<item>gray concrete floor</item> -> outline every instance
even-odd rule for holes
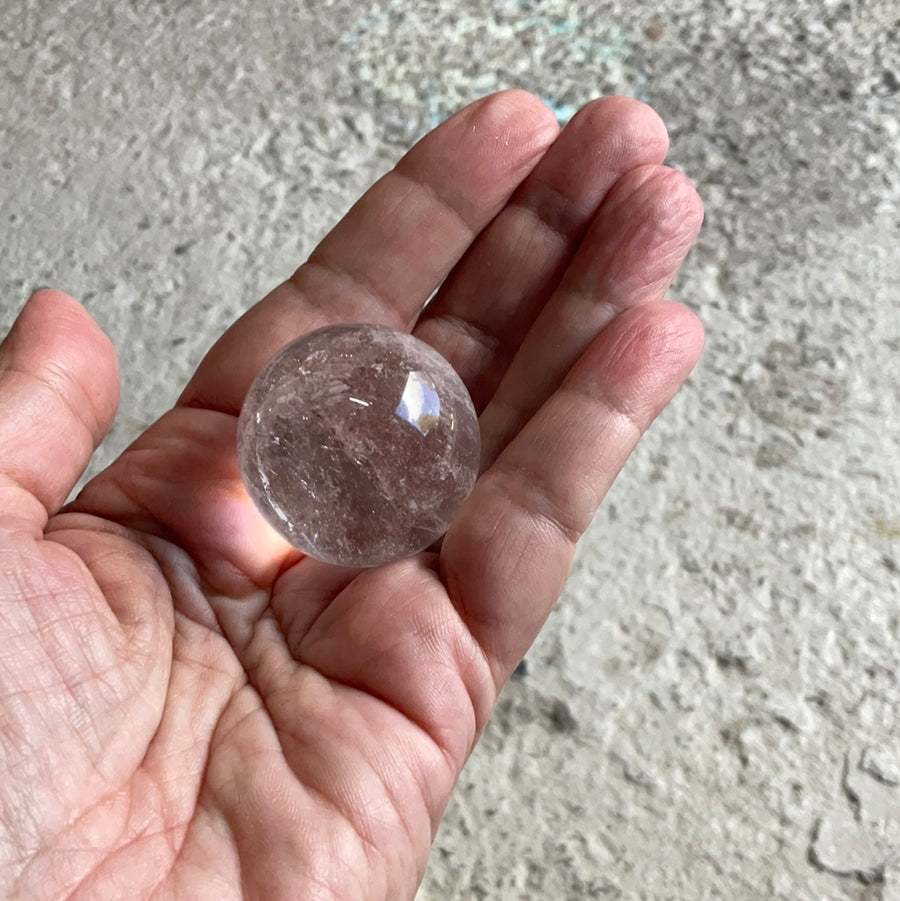
[[[707,225],[672,295],[695,308],[708,327],[708,348],[700,367],[629,464],[584,542],[564,598],[500,705],[449,806],[420,899],[900,899],[900,589],[900,57],[900,9],[893,0],[647,4],[583,0],[470,0],[458,4],[179,0],[107,4],[75,0],[0,0],[0,318],[7,324],[33,284],[51,284],[82,298],[119,349],[123,374],[122,409],[96,470],[168,406],[214,336],[239,312],[292,270],[359,193],[423,132],[462,103],[500,87],[521,86],[541,95],[563,119],[597,93],[627,93],[652,103],[670,126],[673,162],[694,178],[708,206]]]

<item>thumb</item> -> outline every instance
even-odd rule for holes
[[[32,497],[41,503],[48,517],[57,511],[86,467],[93,452],[109,429],[118,403],[119,384],[116,354],[110,341],[78,302],[59,291],[40,289],[28,300],[0,347],[0,491],[4,497],[0,513],[34,513]]]

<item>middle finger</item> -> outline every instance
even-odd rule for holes
[[[625,97],[606,97],[590,103],[574,117],[502,211],[481,235],[422,314],[413,334],[437,348],[463,377],[479,412],[490,399],[526,333],[554,291],[605,196],[624,173],[639,167],[660,163],[666,156],[669,142],[664,124],[649,106]]]

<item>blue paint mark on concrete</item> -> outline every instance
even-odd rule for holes
[[[540,98],[545,105],[553,111],[560,125],[565,125],[577,111],[579,106],[574,104],[558,102],[552,98],[541,95]]]
[[[340,42],[351,49],[351,74],[402,109],[416,107],[416,120],[432,128],[465,103],[505,87],[520,87],[538,94],[564,126],[582,105],[603,89],[635,94],[645,88],[640,75],[628,70],[631,41],[624,29],[593,16],[574,15],[569,0],[506,0],[516,5],[520,15],[495,19],[464,14],[441,16],[433,23],[417,12],[375,9],[357,19],[343,34]],[[452,49],[446,66],[437,62],[430,42],[422,38],[438,29],[438,42]],[[510,42],[521,43],[523,53],[500,68]],[[477,45],[477,62],[471,56]],[[469,48],[468,58],[459,50]]]
[[[351,45],[357,41],[368,32],[385,22],[390,18],[390,13],[385,11],[374,15],[362,16],[342,35],[341,42],[346,45]]]

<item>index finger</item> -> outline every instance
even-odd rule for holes
[[[551,111],[534,97],[522,91],[505,91],[472,103],[423,138],[357,202],[294,275],[233,324],[206,356],[178,402],[237,413],[252,379],[273,354],[291,339],[327,323],[361,321],[409,329],[426,300],[467,250],[477,234],[487,226],[558,135],[558,125]]]

